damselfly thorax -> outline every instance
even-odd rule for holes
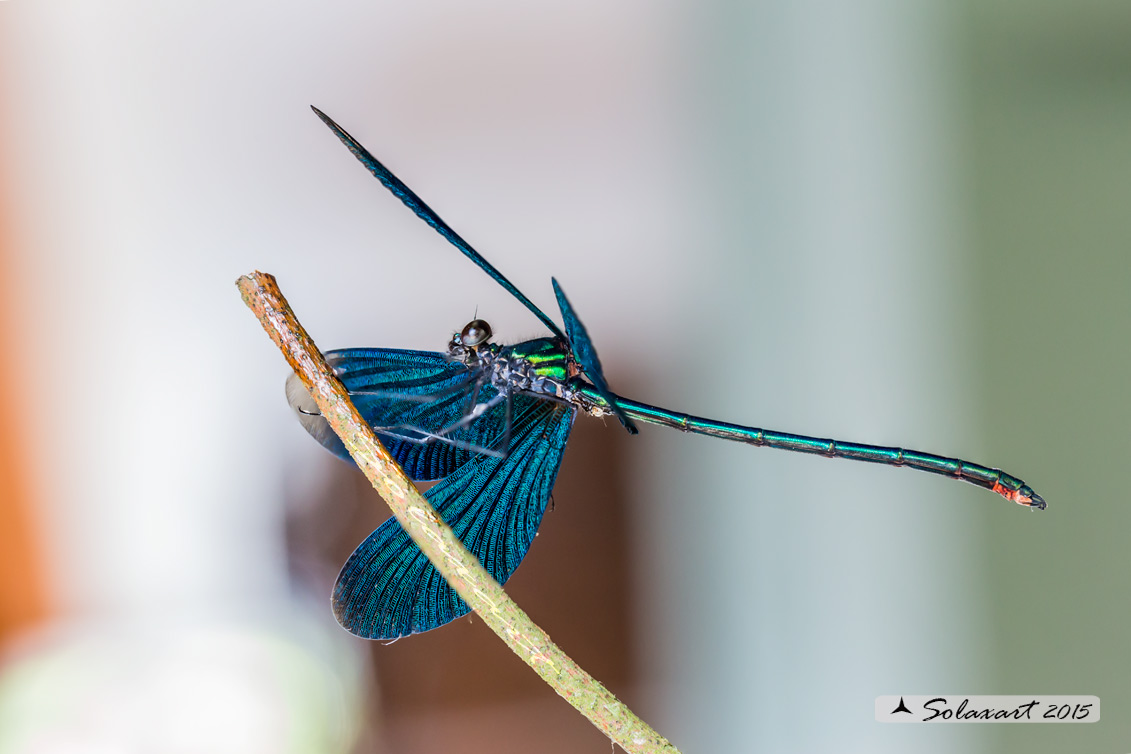
[[[526,393],[557,400],[567,403],[592,416],[604,416],[614,414],[608,405],[593,393],[591,384],[583,379],[583,371],[573,356],[568,343],[556,338],[539,338],[504,347],[491,342],[492,331],[487,321],[476,319],[468,323],[461,332],[454,334],[448,346],[449,358],[481,373],[485,379],[502,394]]]

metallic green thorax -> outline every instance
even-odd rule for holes
[[[539,338],[509,346],[500,346],[491,343],[469,346],[463,343],[461,334],[457,334],[450,340],[447,357],[451,360],[460,362],[481,374],[503,395],[519,392],[544,396],[572,404],[586,410],[591,410],[592,406],[583,396],[575,395],[568,385],[579,372],[578,365],[566,343],[559,338]]]
[[[512,359],[520,359],[530,364],[534,375],[563,383],[576,373],[576,367],[567,346],[554,338],[541,338],[499,348],[499,355]]]

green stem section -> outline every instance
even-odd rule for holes
[[[678,751],[556,646],[511,599],[453,533],[384,448],[349,400],[348,394],[290,308],[271,275],[257,271],[236,281],[242,296],[312,396],[321,413],[341,439],[357,465],[388,504],[397,520],[445,579],[494,632],[549,685],[625,751],[653,754]]]

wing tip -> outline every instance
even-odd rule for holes
[[[328,126],[335,130],[340,130],[340,127],[327,115],[317,107],[314,105],[310,105],[311,110]]]

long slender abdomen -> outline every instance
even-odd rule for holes
[[[642,421],[672,427],[680,430],[753,445],[881,464],[907,467],[965,481],[992,491],[1013,502],[1043,510],[1047,503],[1021,480],[999,469],[987,467],[967,461],[907,449],[871,445],[779,432],[710,420],[647,405],[617,396],[616,401],[629,417]]]

